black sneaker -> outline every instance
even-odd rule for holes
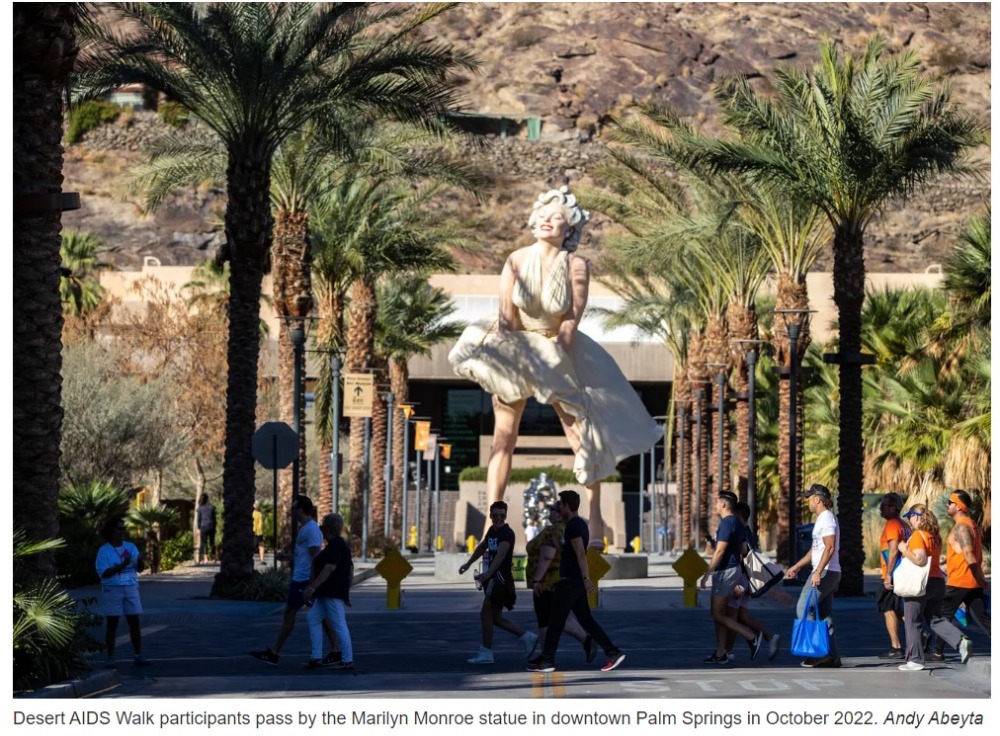
[[[342,652],[329,651],[322,659],[322,665],[325,667],[330,667],[342,661]]]
[[[926,657],[927,661],[939,662],[943,662],[946,658],[943,652],[933,652]]]
[[[720,657],[713,653],[701,661],[706,664],[727,664],[729,660],[728,661],[728,657],[724,654]]]
[[[304,665],[303,663],[303,668],[308,670],[319,669],[323,667],[323,659],[309,659]]]
[[[747,641],[750,649],[750,658],[753,662],[757,657],[762,648],[764,641],[762,632],[758,632],[752,641]]]
[[[598,646],[594,641],[592,636],[588,635],[583,643],[586,659],[586,663],[589,664],[593,662],[596,657],[598,650]]]
[[[554,663],[540,657],[528,662],[525,669],[530,672],[541,672],[546,673],[555,671]]]
[[[279,661],[279,655],[274,653],[268,647],[267,649],[254,651],[250,652],[250,656],[264,663],[276,666]]]
[[[841,659],[827,655],[820,658],[810,658],[802,662],[800,666],[808,668],[840,668],[842,665]]]
[[[884,660],[900,660],[904,658],[903,652],[901,648],[891,648],[885,652],[878,655],[878,658]]]

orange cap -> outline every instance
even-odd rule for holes
[[[967,512],[969,510],[965,503],[960,498],[957,493],[952,493],[949,497],[949,501],[956,504],[962,511]]]

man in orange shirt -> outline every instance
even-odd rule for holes
[[[881,515],[886,521],[880,539],[880,557],[883,586],[877,597],[877,609],[884,614],[886,628],[890,638],[890,649],[879,655],[880,659],[900,660],[904,658],[900,637],[901,606],[902,602],[893,591],[892,572],[902,557],[897,546],[908,539],[910,528],[901,520],[900,515],[903,503],[899,494],[891,492],[883,496],[880,506]]]
[[[990,637],[990,617],[985,608],[984,593],[990,586],[982,570],[982,544],[980,532],[969,514],[971,507],[971,497],[965,491],[957,490],[950,494],[946,511],[955,524],[947,539],[945,555],[946,559],[946,590],[940,613],[931,619],[931,628],[938,636],[934,654],[929,658],[933,661],[944,660],[943,647],[944,642],[957,649],[964,664],[973,655],[971,642],[951,620],[962,603],[978,626]]]

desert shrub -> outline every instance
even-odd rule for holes
[[[121,112],[120,108],[112,103],[102,100],[88,100],[70,108],[68,116],[68,129],[66,135],[66,143],[72,144],[77,142],[88,132],[105,123],[115,121]]]
[[[274,601],[279,602],[286,601],[291,574],[289,570],[284,568],[274,569],[270,568],[264,571],[254,571],[250,577],[231,584],[227,587],[215,591],[217,596],[228,599],[252,601]]]
[[[187,109],[181,104],[174,102],[163,102],[158,109],[158,113],[162,121],[167,125],[174,128],[184,128],[187,124],[189,120],[189,114]]]
[[[88,611],[88,607],[94,600],[80,601],[80,608],[55,581],[50,579],[38,580],[28,578],[21,563],[24,557],[47,550],[58,549],[64,546],[62,539],[33,542],[26,540],[23,530],[15,530],[13,541],[13,636],[14,692],[21,692],[75,677],[88,668],[85,656],[88,652],[98,651],[100,646],[87,631],[98,623],[98,617]]]
[[[185,532],[161,542],[160,559],[160,571],[166,571],[175,568],[182,562],[193,559],[194,552],[193,533]]]
[[[100,481],[92,481],[85,484],[69,486],[61,490],[59,500],[60,532],[67,545],[56,552],[56,563],[63,583],[69,587],[76,587],[98,582],[94,565],[97,551],[104,541],[100,534],[101,527],[107,519],[116,516],[126,516],[128,509],[128,499],[126,494],[112,484]]]
[[[511,34],[509,41],[509,48],[515,49],[527,48],[537,44],[545,38],[551,31],[551,29],[539,26],[527,26],[515,29]]]

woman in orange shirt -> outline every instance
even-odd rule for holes
[[[914,504],[905,516],[914,529],[908,540],[899,543],[898,549],[902,556],[919,567],[930,565],[926,590],[923,596],[911,598],[903,598],[906,647],[905,654],[906,662],[897,668],[903,671],[918,671],[924,669],[925,656],[924,647],[924,631],[930,632],[930,621],[933,616],[939,615],[945,591],[945,583],[940,564],[942,543],[938,521],[932,512],[923,504]]]

